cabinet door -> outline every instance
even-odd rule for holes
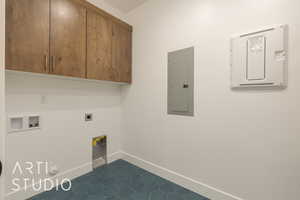
[[[132,32],[120,25],[116,23],[113,23],[113,35],[112,56],[112,65],[115,70],[118,71],[118,81],[122,82],[131,83],[132,59]]]
[[[32,72],[45,73],[48,71],[49,47],[49,7],[49,0],[6,0],[6,69]]]
[[[118,81],[118,72],[112,66],[112,24],[110,20],[94,11],[88,9],[87,16],[87,78],[101,80]]]
[[[51,34],[50,45],[51,53],[51,67],[50,71],[52,74],[68,76],[77,77],[86,77],[86,8],[80,4],[75,1],[71,0],[51,0]]]

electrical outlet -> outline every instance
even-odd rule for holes
[[[85,121],[93,121],[93,114],[92,113],[89,113],[85,114]]]
[[[40,126],[40,117],[38,116],[29,116],[29,121],[28,119],[29,123],[28,127],[29,126],[28,128],[30,129],[35,128],[39,128]]]

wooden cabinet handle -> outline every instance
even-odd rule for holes
[[[55,56],[51,56],[51,67],[50,71],[53,72],[54,72],[55,64]]]
[[[44,56],[45,60],[44,71],[47,72],[48,64],[48,56],[46,55]]]
[[[52,72],[54,72],[56,65],[56,58],[57,57],[53,56],[53,61]]]

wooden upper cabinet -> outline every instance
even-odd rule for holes
[[[88,10],[87,15],[87,78],[90,79],[105,80],[114,81],[118,81],[118,72],[112,68],[112,22],[106,17],[92,10]]]
[[[86,8],[81,4],[75,1],[71,0],[51,0],[51,30],[50,43],[51,65],[50,73],[60,75],[86,78]]]
[[[6,69],[25,71],[30,72],[45,73],[48,71],[49,61],[49,5],[49,0],[6,0]]]
[[[114,69],[114,70],[118,71],[118,81],[121,82],[131,83],[132,79],[132,32],[119,24],[115,23],[113,23],[113,32],[112,53],[112,65]]]
[[[84,0],[6,0],[6,69],[30,72],[44,73],[83,78],[131,83],[132,27],[127,24],[96,7]]]

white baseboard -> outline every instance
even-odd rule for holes
[[[244,200],[240,198],[220,190],[208,185],[192,179],[157,165],[148,161],[146,161],[133,155],[120,151],[107,156],[107,162],[110,163],[120,159],[123,159],[128,162],[139,167],[159,176],[177,184],[199,194],[203,195],[212,200]],[[50,179],[56,179],[60,181],[66,178],[71,180],[83,175],[92,171],[92,161],[91,163],[87,163],[78,167],[68,170]],[[6,194],[5,200],[22,200],[27,199],[33,196],[43,192],[44,191],[37,192],[33,190],[32,186],[26,189],[28,190],[23,189],[17,192],[13,192]]]
[[[188,177],[182,175],[175,172],[162,167],[150,162],[144,160],[133,155],[123,152],[122,153],[122,159],[123,159],[128,162],[154,174],[166,179],[179,185],[192,191],[208,198],[212,200],[244,200],[240,198],[220,190],[208,185],[192,179]]]
[[[61,173],[53,177],[50,178],[53,180],[57,180],[60,182],[64,179],[66,178],[72,180],[76,178],[86,174],[92,171],[93,167],[92,162],[79,166],[71,169]],[[5,196],[5,200],[23,200],[39,194],[45,191],[41,190],[42,191],[34,191],[32,186],[28,186],[26,190],[23,187],[20,191],[7,193]],[[108,163],[121,159],[123,155],[122,152],[117,152],[107,156],[107,159]]]
[[[116,152],[107,156],[107,160],[108,164],[109,164],[117,160],[122,159],[124,154],[122,153],[124,152],[118,151],[120,152]]]

